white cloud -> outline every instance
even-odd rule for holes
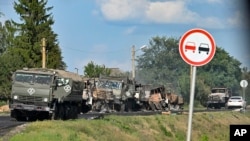
[[[164,0],[126,0],[96,0],[98,5],[100,6],[100,11],[106,20],[114,21],[118,21],[133,20],[140,23],[153,23],[166,24],[170,23],[187,24],[193,24],[197,26],[204,27],[211,27],[222,28],[224,27],[221,19],[214,17],[203,17],[197,13],[187,8],[187,4],[191,1],[181,0],[172,0],[168,1]],[[207,0],[208,3],[217,3],[222,2],[222,0]],[[125,33],[131,33],[135,30],[134,26],[133,28],[127,30]]]
[[[146,1],[148,0],[97,0],[97,4],[101,5],[100,6],[100,9],[104,17],[108,20],[122,20],[134,18],[140,17],[148,2]]]
[[[208,28],[215,28],[220,29],[218,28],[233,27],[245,27],[249,25],[249,18],[244,18],[244,15],[238,11],[231,17],[226,20],[226,17],[222,18],[216,16],[218,15],[208,16],[204,16],[202,15],[194,9],[189,9],[188,5],[192,5],[196,3],[204,3],[209,6],[226,4],[227,0],[208,0],[204,1],[194,0],[96,0],[98,5],[100,6],[100,11],[106,20],[113,21],[125,21],[141,23],[147,23],[166,24],[170,23],[185,24],[192,24],[199,27]],[[137,28],[133,27],[128,29],[123,33],[130,34]]]
[[[195,21],[195,20],[198,16],[197,14],[189,10],[185,7],[185,2],[183,1],[168,1],[166,2],[152,2],[146,12],[146,18],[150,21],[158,23],[191,23]]]
[[[122,1],[114,0],[97,0],[98,5],[100,6],[100,10],[104,17],[108,20],[115,21],[136,19],[138,21],[146,22],[163,23],[181,23],[186,22],[184,23],[194,22],[195,18],[197,18],[198,14],[187,9],[185,3],[186,2],[181,0],[173,1],[160,1],[138,0],[120,0]]]

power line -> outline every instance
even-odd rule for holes
[[[115,50],[109,51],[108,50],[106,51],[100,50],[99,52],[98,50],[94,51],[84,50],[73,48],[60,48],[63,49],[67,49],[68,50],[81,52],[86,53],[103,53],[101,54],[105,53],[103,54],[114,53],[123,53],[125,51],[126,52],[130,50],[128,49],[124,50],[126,49]]]

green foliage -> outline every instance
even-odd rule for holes
[[[7,36],[6,38],[7,34],[7,28],[6,30],[5,25],[4,27],[0,21],[0,56],[6,49],[6,45],[7,45],[6,40]]]
[[[169,137],[173,137],[172,133],[166,129],[166,128],[159,118],[160,117],[156,117],[156,121],[158,122],[158,125],[161,131],[162,132],[163,132],[165,136]]]
[[[28,67],[42,67],[42,61],[41,42],[42,38],[46,38],[46,49],[48,53],[47,67],[52,68],[65,69],[65,64],[62,60],[61,51],[58,45],[57,39],[57,35],[52,30],[52,26],[54,22],[51,14],[46,14],[54,7],[45,7],[48,1],[44,0],[38,1],[37,0],[31,1],[22,0],[18,0],[18,2],[14,2],[14,9],[20,16],[22,23],[18,23],[12,20],[13,27],[16,31],[17,37],[16,35],[13,44],[13,49],[9,50],[12,52],[18,53],[21,58],[20,62],[23,62],[23,66]]]
[[[6,101],[1,101],[0,99],[0,106],[6,105],[7,104]]]
[[[148,84],[160,84],[170,88],[177,93],[183,96],[184,100],[188,102],[190,93],[190,77],[191,67],[184,62],[179,54],[179,49],[178,44],[179,40],[174,38],[159,37],[153,37],[150,41],[150,48],[146,50],[142,55],[138,57],[138,64],[137,68],[139,73],[137,75],[137,81]],[[217,47],[216,53],[212,61],[206,65],[201,67],[197,67],[196,81],[195,88],[195,100],[204,105],[212,87],[227,87],[232,88],[233,92],[238,93],[239,89],[239,80],[240,82],[242,72],[240,67],[241,63],[237,60],[228,54],[223,48]]]
[[[18,69],[25,67],[42,67],[41,39],[46,37],[47,63],[47,68],[66,69],[66,64],[62,60],[61,51],[59,47],[57,39],[57,35],[52,30],[52,26],[54,22],[52,18],[52,14],[46,14],[54,7],[47,7],[46,9],[47,1],[45,0],[34,0],[30,1],[24,0],[19,0],[14,2],[14,9],[20,17],[21,23],[18,23],[12,20],[7,20],[4,24],[0,23],[0,80],[0,98],[5,99],[9,97],[11,88],[11,73]],[[2,12],[0,16],[1,17]]]
[[[185,64],[182,60],[179,54],[178,47],[178,40],[174,39],[175,38],[157,37],[153,37],[151,41],[150,42],[150,48],[147,49],[142,56],[138,57],[138,65],[139,75],[138,73],[139,78],[136,79],[138,79],[145,82],[146,83],[161,84],[166,85],[167,83],[171,83],[173,87],[178,87],[178,81],[176,78],[180,75],[178,74],[182,74],[181,71],[187,71],[189,66]]]
[[[203,135],[202,136],[200,140],[201,141],[209,141],[209,137],[205,134]]]
[[[104,66],[106,65],[100,65],[94,64],[94,62],[92,61],[90,62],[85,66],[84,67],[84,75],[90,78],[100,77],[98,76],[103,75],[109,76],[111,72],[112,71]]]

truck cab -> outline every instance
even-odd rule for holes
[[[231,89],[229,88],[217,87],[219,88],[212,88],[211,93],[208,95],[207,108],[211,108],[220,109],[221,107],[225,107],[227,102],[229,98],[232,94]]]
[[[11,117],[17,120],[36,119],[48,119],[46,118],[61,119],[76,118],[78,113],[77,112],[77,105],[81,103],[81,99],[83,88],[81,77],[76,74],[62,70],[47,69],[37,68],[25,68],[21,70],[16,70],[13,74],[13,78],[11,96],[10,102],[9,106],[11,111]]]

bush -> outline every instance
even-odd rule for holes
[[[6,105],[8,103],[5,101],[0,101],[0,106]]]

